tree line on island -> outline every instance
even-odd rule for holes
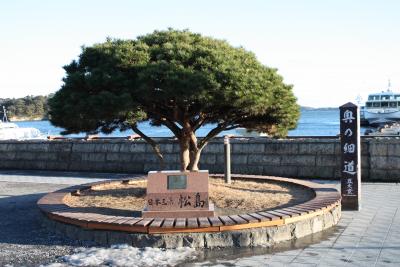
[[[7,112],[7,116],[11,121],[16,120],[37,120],[48,119],[49,107],[48,102],[49,98],[51,98],[53,94],[46,96],[28,96],[21,98],[0,98],[0,107],[4,106]],[[0,108],[0,113],[4,112],[2,108]]]

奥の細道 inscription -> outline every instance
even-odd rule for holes
[[[361,190],[361,156],[360,149],[359,114],[358,106],[352,103],[348,103],[340,107],[340,134],[341,156],[341,184],[342,206],[344,209],[355,210],[360,210]]]

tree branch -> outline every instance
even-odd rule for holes
[[[159,113],[155,112],[156,111],[152,111],[147,113],[151,114],[158,119],[159,122],[164,125],[172,131],[175,136],[179,139],[181,138],[181,130],[177,125],[176,127],[175,123],[168,118]]]
[[[206,119],[206,116],[202,113],[200,113],[199,116],[199,118],[193,122],[192,127],[192,128],[194,132],[202,126]]]
[[[225,130],[230,130],[235,129],[241,126],[239,125],[233,125],[224,129]]]
[[[141,137],[149,144],[152,146],[153,150],[156,154],[159,159],[160,163],[160,169],[163,170],[165,166],[165,164],[164,159],[159,146],[154,140],[146,135],[141,131],[138,129],[136,123],[134,124],[130,124],[131,129],[137,134]]]
[[[176,123],[174,123],[168,119],[166,118],[165,118],[160,122],[163,124],[171,130],[175,136],[179,139],[181,138],[181,129],[174,124]]]
[[[208,143],[208,141],[226,129],[225,126],[226,128],[225,124],[218,124],[218,126],[210,131],[199,143],[198,141],[198,149],[203,149],[206,144]]]

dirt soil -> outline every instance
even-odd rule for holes
[[[209,192],[210,200],[214,203],[217,216],[239,214],[290,206],[308,201],[314,197],[312,190],[299,186],[283,183],[277,183],[270,181],[233,180],[231,184],[225,184],[223,179],[209,178]],[[129,184],[107,185],[91,190],[84,191],[78,196],[68,196],[63,201],[68,205],[74,207],[83,207],[88,209],[88,211],[95,211],[104,214],[133,216],[139,216],[145,205],[146,186],[147,184],[146,180],[131,181]]]

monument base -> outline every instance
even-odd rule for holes
[[[213,203],[209,203],[209,207],[207,210],[203,209],[202,210],[196,209],[198,210],[171,210],[161,211],[147,210],[147,206],[142,212],[142,217],[145,218],[184,218],[205,217],[213,217],[214,215],[214,207]]]
[[[352,210],[357,211],[361,210],[361,208],[359,200],[357,196],[354,197],[342,196],[341,204],[342,206],[342,210]]]

